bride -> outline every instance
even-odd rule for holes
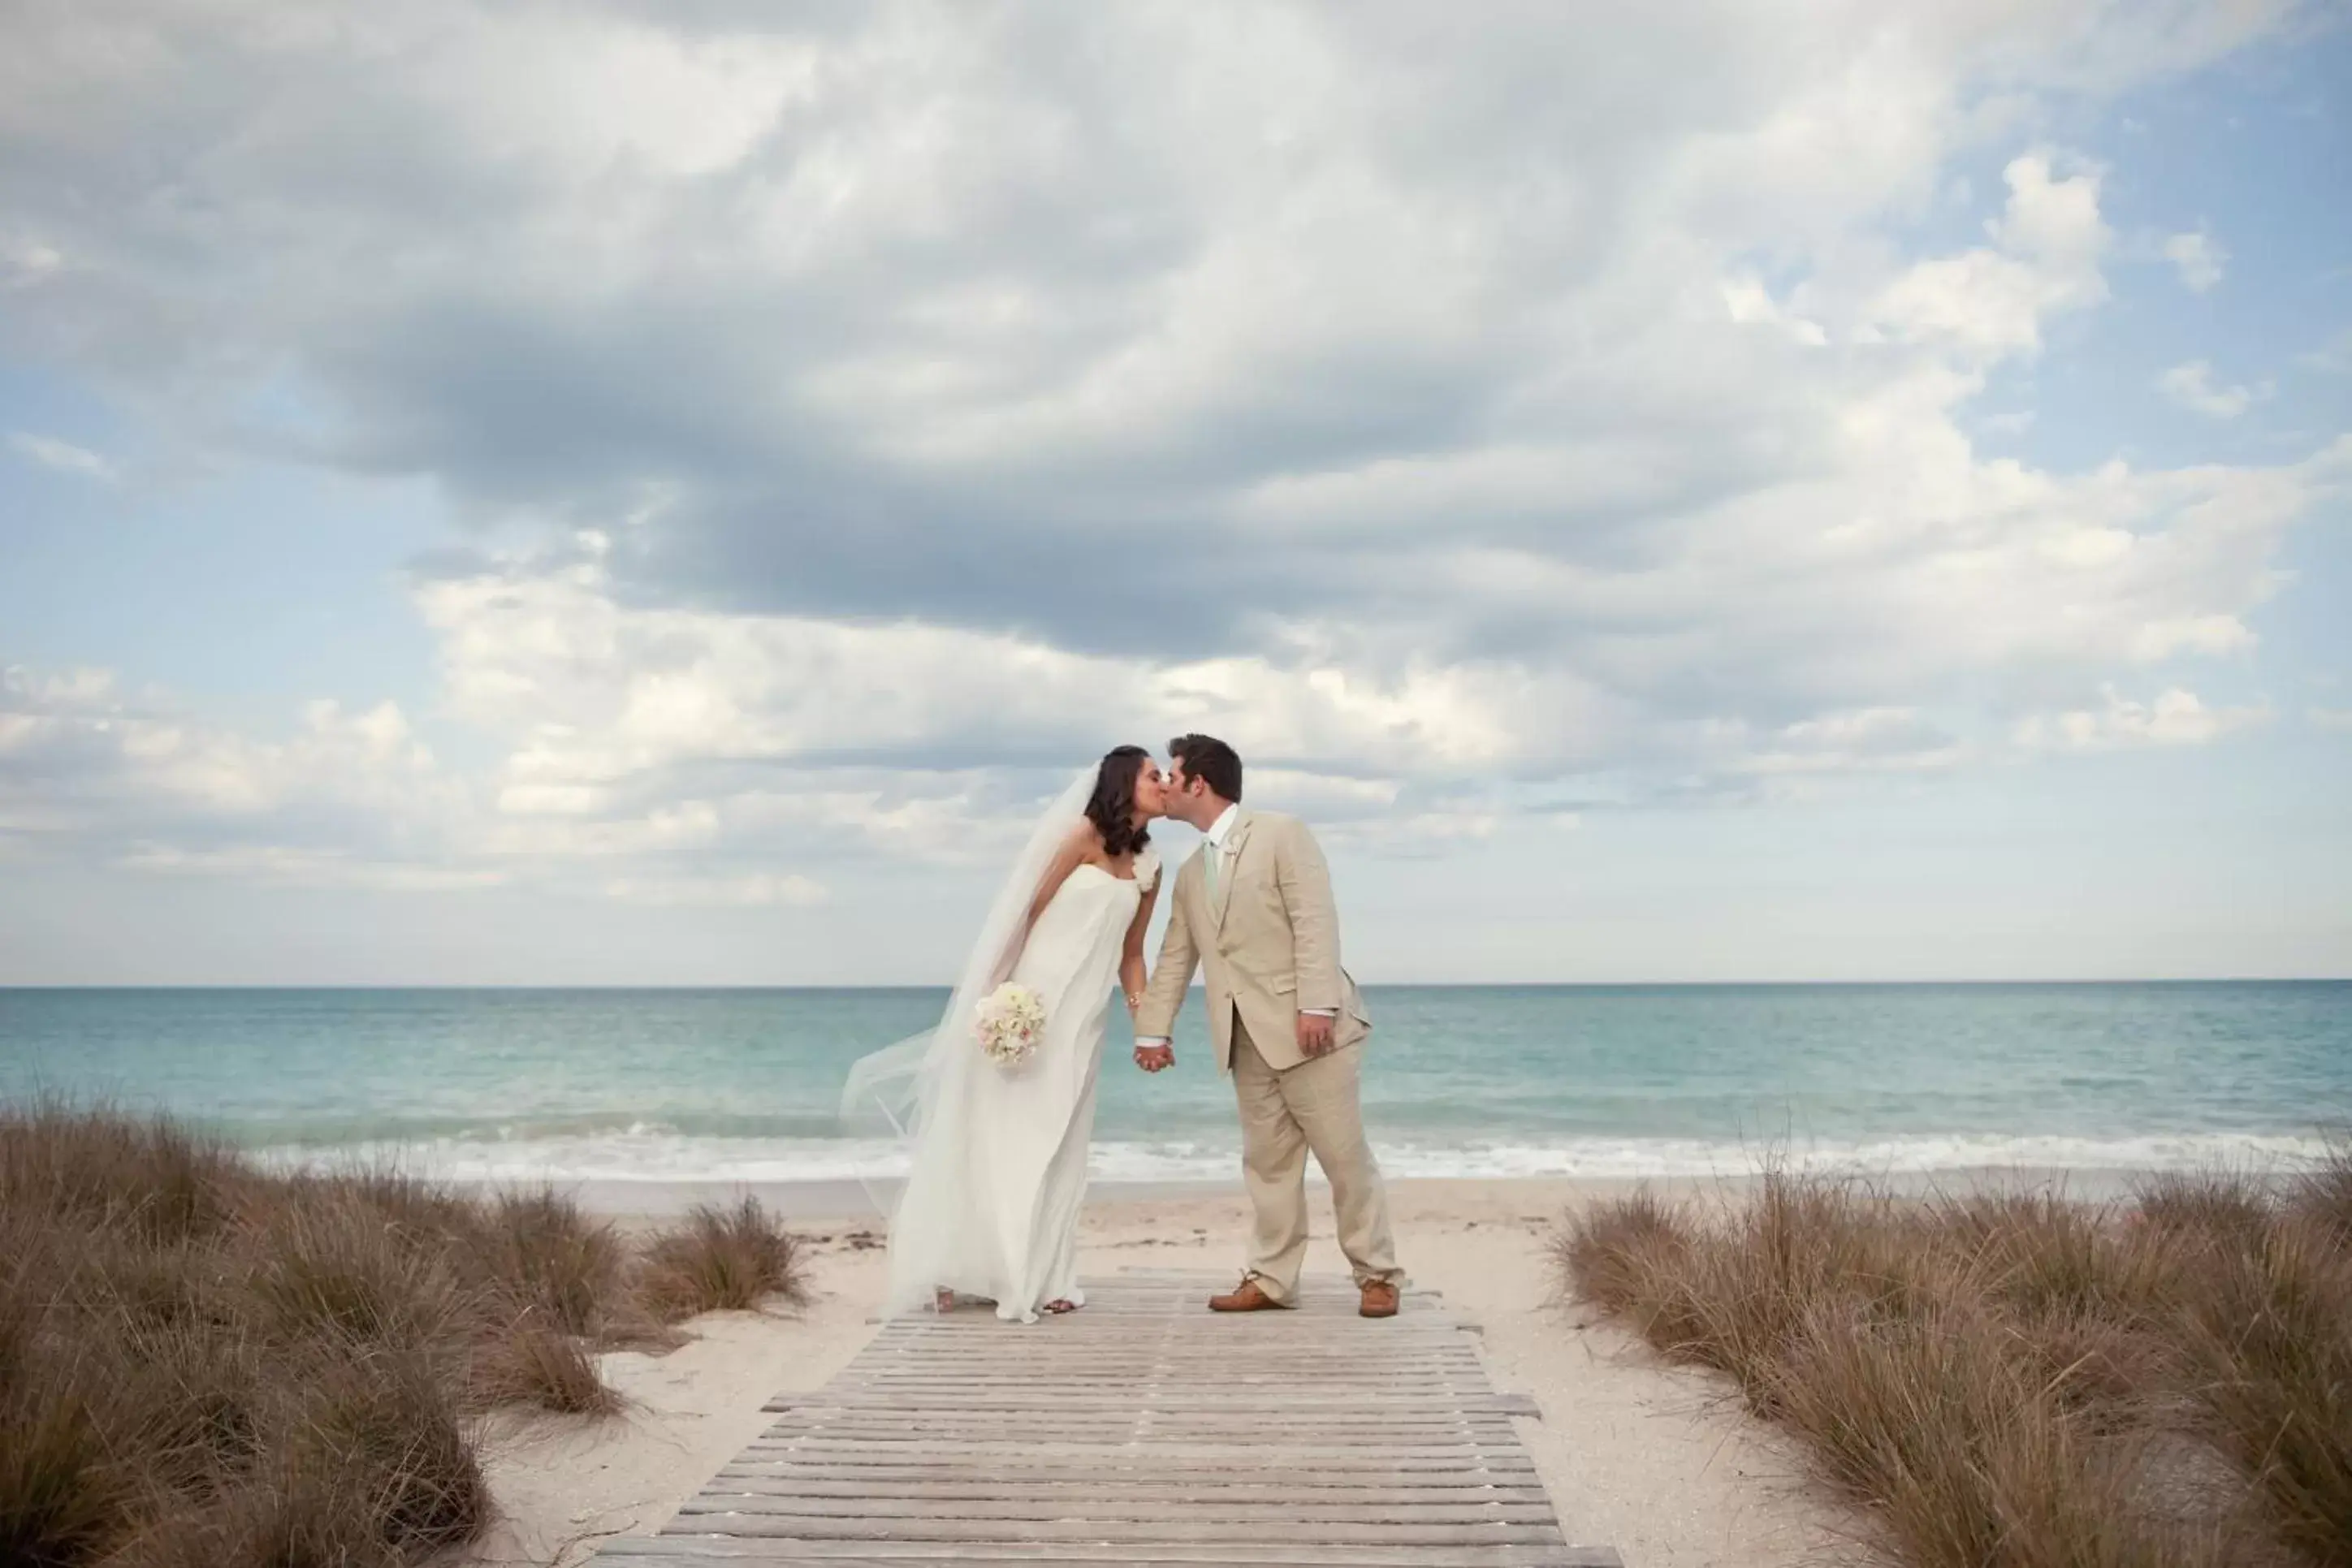
[[[857,1122],[878,1113],[912,1145],[911,1166],[890,1226],[887,1312],[895,1316],[929,1304],[947,1311],[960,1296],[992,1301],[1000,1318],[1028,1322],[1084,1306],[1076,1277],[1076,1234],[1086,1183],[1101,1046],[1114,983],[1133,1014],[1145,988],[1142,946],[1157,895],[1160,864],[1149,847],[1149,826],[1166,803],[1161,770],[1143,747],[1116,747],[1067,788],[1035,831],[992,908],[947,1009],[935,1030],[858,1061],[844,1092],[844,1118]],[[1007,979],[1027,988],[1043,1000],[1046,1023],[1037,1049],[1018,1067],[1000,1068],[983,1054],[973,1031],[978,1005]]]

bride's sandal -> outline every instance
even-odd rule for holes
[[[1049,1315],[1065,1315],[1080,1310],[1080,1304],[1066,1299],[1057,1299],[1043,1305],[1042,1312]]]
[[[953,1311],[957,1303],[957,1297],[954,1291],[946,1288],[940,1288],[936,1291],[934,1307],[935,1312],[944,1315]]]

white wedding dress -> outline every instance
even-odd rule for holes
[[[1076,1275],[1076,1237],[1085,1193],[1103,1040],[1128,928],[1159,871],[1148,850],[1139,856],[1132,880],[1087,863],[1073,870],[1034,926],[1011,977],[1043,998],[1047,1020],[1044,1039],[1028,1062],[1010,1071],[985,1063],[969,1078],[963,1169],[917,1166],[918,1176],[954,1184],[951,1191],[920,1196],[910,1187],[906,1202],[945,1200],[963,1209],[957,1251],[929,1268],[935,1286],[994,1301],[999,1317],[1034,1322],[1043,1304],[1059,1300],[1084,1304]]]
[[[1073,869],[1023,938],[1018,933],[1052,851],[1066,836],[1087,791],[1076,786],[1040,828],[992,914],[979,946],[938,1030],[859,1062],[845,1092],[845,1114],[878,1107],[911,1142],[908,1174],[891,1221],[887,1312],[899,1314],[929,1306],[938,1289],[993,1301],[999,1318],[1034,1323],[1047,1302],[1085,1301],[1076,1276],[1076,1236],[1086,1187],[1102,1046],[1128,932],[1144,896],[1157,885],[1160,862],[1148,849],[1135,856],[1132,879],[1088,863]],[[986,1060],[970,1028],[974,1008],[1004,973],[1008,956],[1011,980],[1033,989],[1045,1004],[1045,1034],[1029,1061],[1003,1069]]]

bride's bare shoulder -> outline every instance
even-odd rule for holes
[[[1100,862],[1106,856],[1102,834],[1089,820],[1082,819],[1066,836],[1055,856],[1055,863],[1066,871],[1078,864]]]

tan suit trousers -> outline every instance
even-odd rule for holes
[[[1278,1071],[1259,1052],[1236,1012],[1233,1021],[1233,1071],[1243,1133],[1244,1183],[1255,1215],[1248,1274],[1272,1300],[1294,1303],[1309,1233],[1305,1161],[1310,1150],[1331,1186],[1339,1243],[1359,1284],[1373,1279],[1401,1283],[1382,1176],[1362,1129],[1359,1095],[1362,1047],[1351,1045]]]

